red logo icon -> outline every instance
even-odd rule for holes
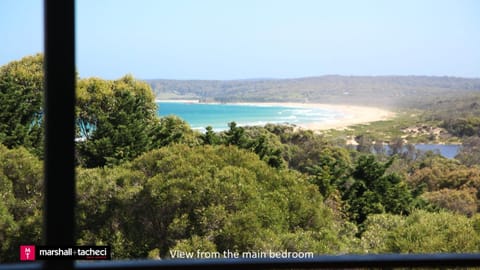
[[[35,246],[33,245],[21,245],[20,248],[20,260],[23,261],[35,261]]]

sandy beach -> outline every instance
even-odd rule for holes
[[[321,130],[336,129],[344,129],[350,126],[358,124],[366,124],[372,122],[390,119],[395,116],[395,113],[387,110],[373,107],[348,105],[339,105],[316,103],[305,103],[283,102],[239,102],[234,104],[242,105],[271,106],[296,107],[297,108],[313,108],[330,110],[339,112],[342,116],[329,121],[324,121],[317,123],[313,123],[297,124],[300,128],[313,130],[317,131]],[[156,102],[170,102],[193,103],[198,103],[198,100],[156,100]]]
[[[372,107],[348,105],[339,105],[316,103],[297,103],[289,102],[267,103],[257,102],[259,103],[251,102],[246,103],[236,103],[234,104],[249,105],[278,106],[302,108],[311,108],[331,110],[339,112],[343,116],[326,122],[298,124],[299,127],[305,129],[313,130],[344,129],[350,126],[358,124],[365,124],[372,122],[390,119],[395,116],[395,113],[383,109]]]

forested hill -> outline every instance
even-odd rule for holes
[[[222,81],[218,80],[146,80],[152,87],[158,99],[200,99],[206,101],[231,102],[236,101],[245,101],[272,102],[279,101],[345,103],[384,106],[404,106],[420,100],[430,100],[440,97],[444,98],[449,95],[456,95],[471,91],[480,91],[480,78],[437,77],[425,76],[350,76],[328,75],[327,76],[311,77],[292,79],[259,79]]]

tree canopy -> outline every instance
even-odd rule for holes
[[[136,80],[130,76],[126,76],[118,80],[112,81],[106,81],[94,78],[81,80],[78,82],[77,95],[77,117],[80,135],[83,141],[77,145],[81,163],[88,167],[93,167],[120,163],[125,160],[129,160],[152,148],[153,131],[158,123],[153,95],[149,86]]]
[[[0,67],[0,142],[10,148],[20,146],[24,146],[35,152],[39,155],[43,155],[43,128],[42,124],[43,112],[43,56],[39,54],[25,57],[20,60],[11,62],[4,66]]]

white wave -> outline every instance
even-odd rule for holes
[[[292,115],[288,116],[282,117],[279,119],[286,120],[290,120],[297,119],[297,116],[295,115]]]

